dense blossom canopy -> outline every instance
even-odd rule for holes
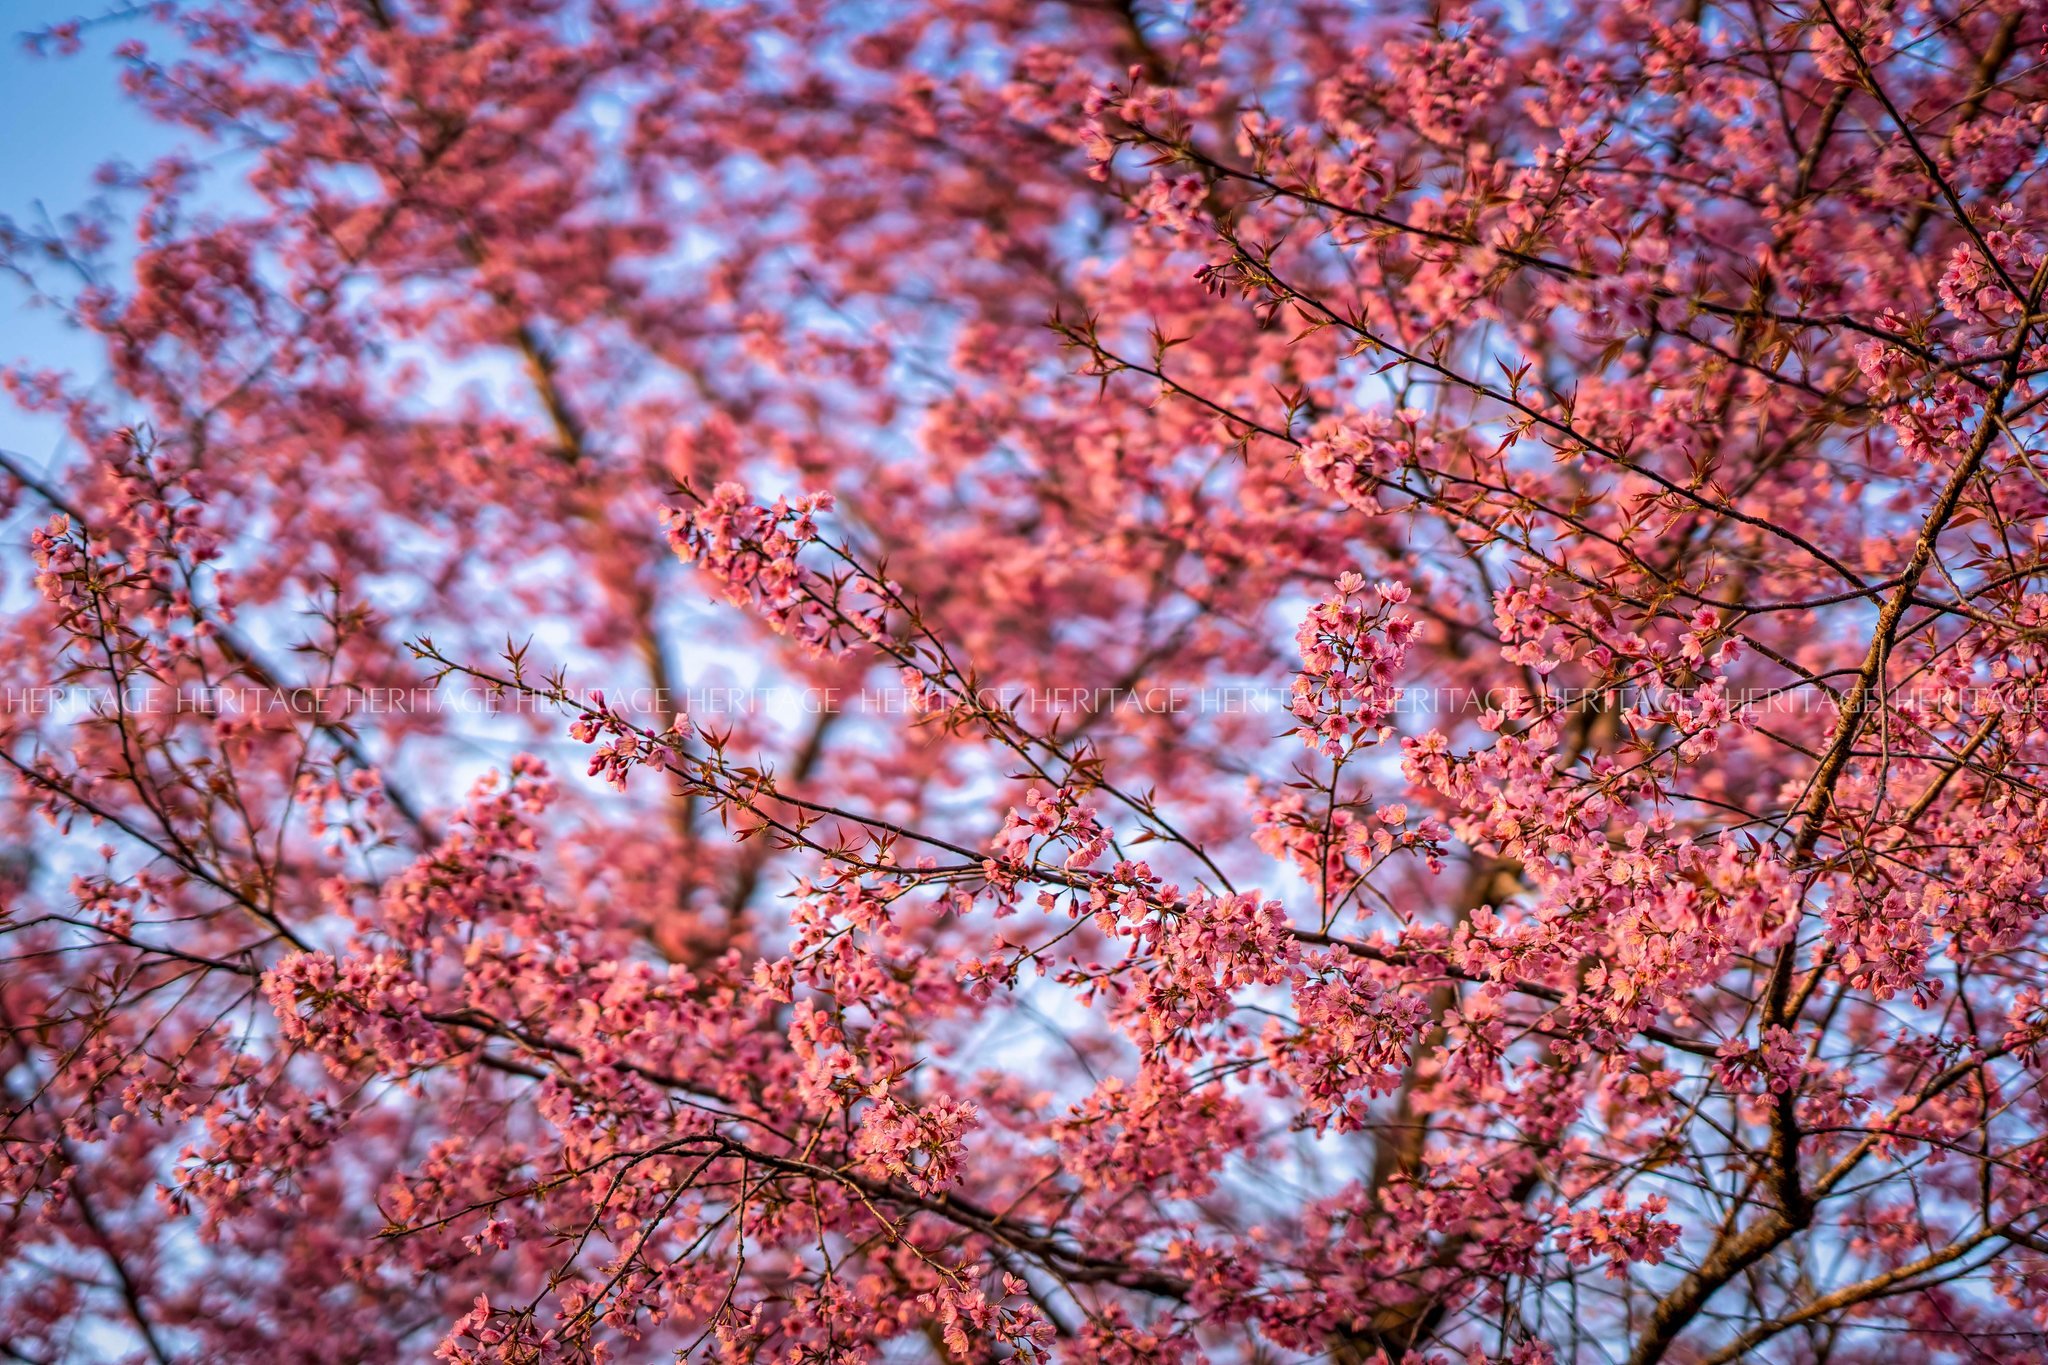
[[[0,1355],[23,1361],[840,1361],[2021,1362],[2048,1359],[2048,179],[2048,4],[2040,0],[1260,0],[183,0],[36,34],[51,59],[105,62],[186,152],[105,172],[97,207],[0,229],[0,265],[104,352],[98,371],[5,370],[10,401],[67,427],[62,451],[0,453],[1,776]]]

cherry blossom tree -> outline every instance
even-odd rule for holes
[[[183,0],[32,34],[52,59],[117,63],[128,99],[181,136],[180,157],[104,171],[97,205],[0,233],[17,291],[82,328],[104,372],[4,371],[10,401],[70,432],[57,459],[1,454],[1,1012],[0,1355],[23,1361],[817,1361],[2018,1362],[2048,1359],[2048,471],[2048,7],[2039,0],[1547,0],[1515,5],[1294,0]]]

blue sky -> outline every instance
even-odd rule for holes
[[[122,96],[112,48],[126,37],[141,37],[159,47],[167,35],[162,27],[142,17],[115,21],[88,30],[84,52],[72,57],[38,56],[25,50],[25,33],[95,10],[89,0],[0,0],[0,161],[0,214],[18,223],[33,223],[44,210],[54,218],[76,209],[93,197],[95,169],[112,158],[143,164],[176,146],[176,131],[152,123]],[[62,367],[87,378],[98,375],[96,351],[48,309],[30,307],[18,285],[0,280],[0,361]],[[0,399],[0,446],[40,461],[59,453],[60,430],[51,421],[30,419]]]

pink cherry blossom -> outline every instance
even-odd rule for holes
[[[0,388],[48,457],[0,445],[0,1026],[1,1356],[35,1362],[1217,1361],[1365,1365],[1927,1365],[2048,1360],[2048,332],[2048,12],[2032,0],[1456,3],[677,0],[186,0],[58,21],[25,45],[83,93],[108,66],[163,157],[110,145],[89,201],[0,222],[0,276],[27,319]]]

